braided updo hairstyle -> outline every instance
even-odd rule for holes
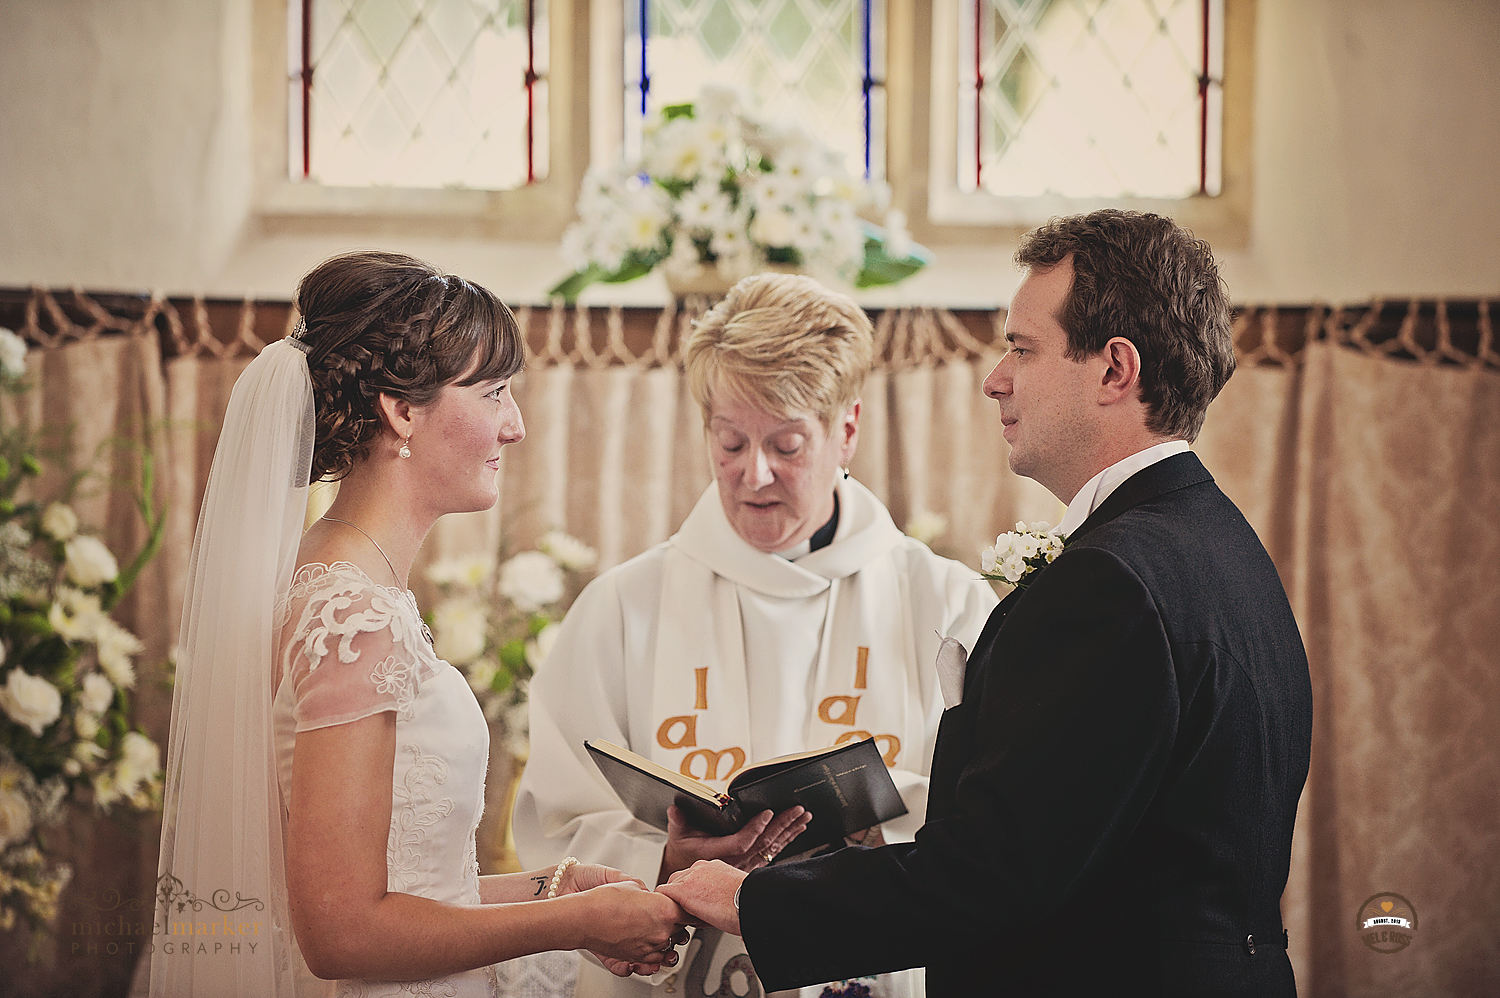
[[[306,327],[299,335],[307,344],[316,420],[312,480],[342,480],[367,453],[384,425],[377,401],[382,392],[418,408],[432,404],[442,387],[509,379],[523,367],[524,356],[519,327],[509,309],[488,290],[403,254],[365,250],[332,257],[309,272],[300,282],[295,301]]]

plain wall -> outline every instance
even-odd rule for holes
[[[536,303],[565,270],[553,241],[525,242],[476,236],[412,235],[396,222],[355,231],[339,225],[267,226],[258,218],[251,153],[266,154],[251,111],[252,0],[0,0],[0,284],[287,297],[301,273],[332,252],[370,244],[412,252],[491,287],[509,302]],[[1239,302],[1358,302],[1377,297],[1500,295],[1500,74],[1500,4],[1490,0],[1257,0],[1252,217],[1247,245],[1219,251],[1232,295]],[[989,246],[934,246],[935,266],[898,288],[860,295],[868,303],[1004,304],[1016,282],[1007,242]],[[594,291],[585,300],[657,304],[666,296],[658,277]]]

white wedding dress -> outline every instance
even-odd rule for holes
[[[275,697],[276,750],[283,801],[287,800],[297,732],[353,721],[388,709],[396,712],[396,742],[391,821],[387,849],[388,889],[453,904],[476,905],[480,900],[475,834],[482,813],[489,743],[488,726],[463,673],[436,656],[426,638],[414,596],[408,591],[378,585],[351,563],[305,565],[296,572],[281,612],[280,675],[284,677]],[[319,981],[299,966],[298,994],[347,996],[427,995],[457,998],[498,995],[495,967],[485,967],[440,979],[415,982]]]

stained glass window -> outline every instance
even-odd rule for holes
[[[428,188],[512,189],[542,178],[547,170],[546,97],[547,14],[545,0],[294,0],[289,5],[291,175],[329,186]]]
[[[638,152],[643,117],[660,107],[693,100],[705,82],[729,85],[741,91],[753,113],[769,120],[796,123],[844,155],[847,168],[853,176],[883,177],[885,119],[883,5],[875,0],[625,0],[625,151],[628,156]]]
[[[1223,0],[963,0],[959,27],[958,188],[1008,196],[1179,198],[1219,193],[1221,166]]]

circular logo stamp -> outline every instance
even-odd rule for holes
[[[1377,952],[1388,954],[1397,952],[1407,947],[1412,941],[1418,926],[1417,915],[1414,908],[1406,898],[1394,893],[1379,893],[1366,900],[1358,909],[1356,924],[1362,942],[1368,947]]]

